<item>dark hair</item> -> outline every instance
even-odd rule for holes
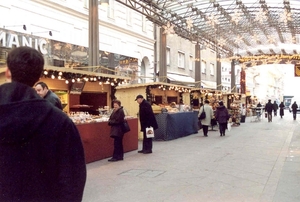
[[[209,103],[209,99],[208,101],[207,99],[203,102],[208,103]]]
[[[40,86],[44,89],[45,88],[49,89],[46,83],[43,82],[39,82],[35,84],[35,86],[40,85],[42,85]]]
[[[27,85],[32,86],[38,81],[42,74],[44,66],[44,59],[41,53],[40,53],[36,50],[32,48],[23,46],[23,47],[14,48],[12,51],[10,51],[7,57],[7,66],[11,73],[11,75],[12,81],[16,81]]]
[[[121,101],[119,100],[115,100],[114,99],[113,104],[115,103],[119,105],[120,107],[121,105]]]

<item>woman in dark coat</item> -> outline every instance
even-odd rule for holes
[[[281,102],[279,106],[280,110],[280,117],[282,118],[284,115],[284,108],[285,106],[283,102]]]
[[[114,150],[112,158],[108,160],[113,162],[116,161],[123,160],[124,153],[123,148],[123,142],[122,144],[124,133],[122,130],[122,125],[124,121],[125,113],[124,115],[123,107],[121,107],[121,103],[119,100],[115,100],[114,102],[113,100],[113,106],[114,108],[112,113],[109,119],[108,125],[112,126],[111,127],[110,137],[113,138],[114,138]]]
[[[229,114],[227,109],[224,105],[222,101],[219,102],[219,108],[218,106],[216,110],[215,117],[216,119],[219,124],[220,137],[221,135],[225,136],[225,131],[227,127],[227,122],[229,118]]]

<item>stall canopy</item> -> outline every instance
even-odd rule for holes
[[[177,82],[192,83],[196,82],[195,81],[195,79],[189,76],[185,75],[181,75],[174,73],[169,73],[168,71],[167,76],[170,81]]]

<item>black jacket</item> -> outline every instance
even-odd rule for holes
[[[298,106],[296,103],[293,103],[291,109],[292,107],[292,110],[295,114],[297,112]]]
[[[143,131],[148,127],[152,126],[154,130],[158,128],[158,123],[157,125],[156,119],[151,106],[149,102],[144,99],[140,104],[139,107],[139,115],[141,126],[141,131]]]
[[[122,125],[124,121],[125,113],[124,115],[123,107],[121,107],[117,110],[112,112],[109,119],[108,125],[112,126],[111,127],[110,137],[122,137],[124,134],[122,130]]]
[[[61,102],[57,95],[50,90],[48,90],[48,91],[44,98],[45,99],[52,103],[53,105],[62,110],[63,109],[62,106]]]
[[[0,86],[0,187],[0,201],[20,201],[24,202],[43,201],[81,201],[86,179],[86,169],[83,146],[77,128],[69,117],[60,110],[55,107],[49,102],[39,97],[33,88],[17,82],[13,82],[4,84]]]
[[[265,107],[265,111],[271,113],[272,112],[274,108],[272,103],[270,102],[268,102]]]
[[[227,108],[224,106],[220,106],[218,107],[217,107],[215,115],[216,120],[220,123],[227,123],[227,122],[229,118],[229,114]]]

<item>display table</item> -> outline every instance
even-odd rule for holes
[[[110,126],[108,126],[108,122],[99,122],[95,123],[78,124],[76,125],[79,131],[83,144],[85,155],[85,159],[86,163],[88,163],[107,158],[112,156],[114,147],[114,143],[113,138],[110,138]],[[125,152],[133,151],[138,149],[138,121],[137,117],[132,119],[127,119],[128,122],[131,129],[131,131],[125,134],[123,140],[123,147]]]
[[[175,139],[193,134],[198,133],[198,112],[178,112],[176,113],[166,113],[156,114],[155,116],[158,124],[158,128],[159,129],[155,130],[155,135],[154,140],[170,140]]]

